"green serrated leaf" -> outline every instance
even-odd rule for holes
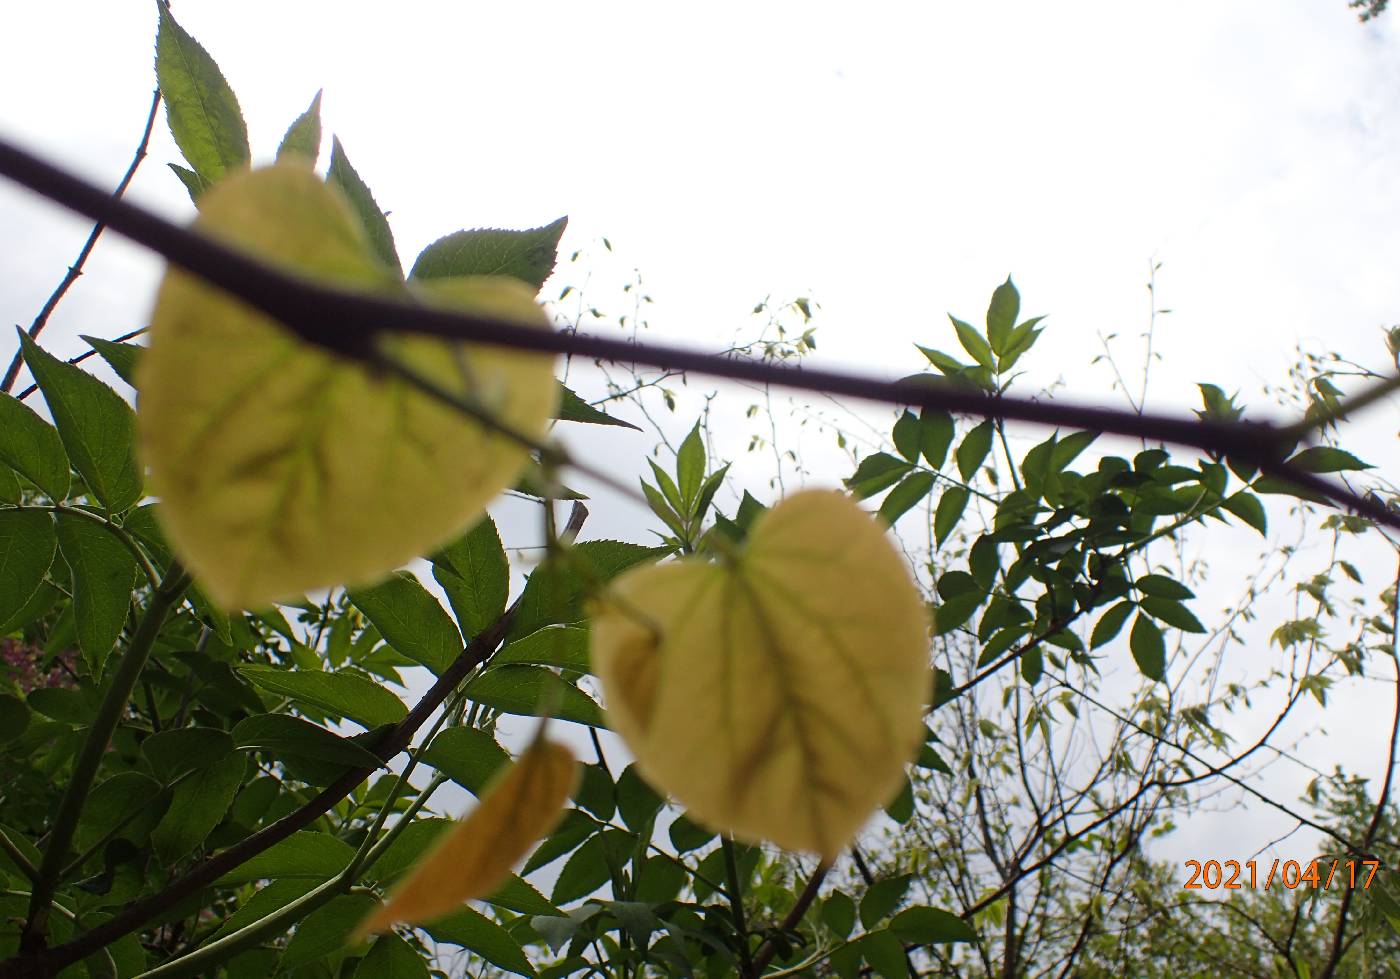
[[[437,240],[424,249],[415,262],[409,277],[418,279],[468,275],[509,275],[539,289],[553,272],[557,258],[558,243],[567,225],[567,217],[562,217],[547,225],[529,230],[478,229],[459,231]]]
[[[490,668],[467,683],[464,693],[474,701],[507,713],[530,716],[549,716],[594,727],[605,727],[600,709],[588,695],[547,668],[527,665],[509,664]]]
[[[921,445],[922,434],[919,418],[911,411],[905,410],[893,426],[892,439],[895,447],[899,454],[912,464],[918,461]]]
[[[518,975],[532,977],[537,975],[527,958],[520,943],[504,928],[470,908],[464,907],[453,913],[425,924],[423,928],[438,942],[462,947],[475,953],[499,968]]]
[[[235,752],[226,756],[182,781],[175,788],[170,807],[151,835],[151,843],[158,857],[168,865],[192,854],[221,820],[231,805],[246,770],[247,758]]]
[[[895,484],[913,469],[911,464],[886,453],[875,453],[863,459],[858,465],[856,471],[843,482],[857,499],[864,499],[874,495]]]
[[[462,637],[441,604],[409,572],[398,572],[373,587],[347,589],[348,598],[375,626],[388,644],[398,652],[440,674],[448,668],[463,648]]]
[[[976,941],[976,934],[965,920],[945,910],[929,907],[912,907],[903,910],[892,919],[887,929],[902,940],[911,944],[928,944]]]
[[[432,557],[432,574],[444,590],[461,630],[461,636],[474,636],[488,629],[505,611],[509,587],[509,565],[495,523],[489,515],[484,515],[470,531]],[[437,646],[448,642],[452,637],[439,621],[434,628]]]
[[[677,453],[676,473],[681,502],[681,511],[685,514],[691,514],[705,475],[706,461],[705,447],[700,432],[698,421],[682,443]]]
[[[1242,490],[1222,501],[1221,506],[1267,538],[1267,515],[1262,503],[1257,496]]]
[[[368,729],[399,722],[407,713],[407,708],[393,693],[373,681],[352,673],[335,673],[318,670],[289,670],[280,666],[245,665],[238,667],[238,672],[263,690],[315,708],[336,717],[352,720]]]
[[[53,519],[48,513],[34,510],[0,510],[0,624],[5,623],[24,609],[37,592],[52,564],[57,545]]]
[[[490,733],[476,728],[464,727],[449,727],[440,732],[434,739],[424,754],[422,760],[447,776],[474,795],[478,795],[491,779],[509,760],[509,756]]]
[[[284,714],[258,714],[237,722],[231,733],[236,747],[251,750],[262,750],[278,756],[290,756],[354,768],[373,768],[382,766],[380,759],[354,740],[340,737],[320,726],[303,719]]]
[[[56,359],[19,331],[24,358],[45,397],[67,456],[105,509],[112,513],[124,511],[139,501],[143,491],[143,481],[134,457],[136,417],[129,404],[108,386],[79,368]]]
[[[620,418],[606,413],[580,398],[578,394],[560,383],[560,402],[555,417],[561,421],[623,427],[640,431],[637,426]]]
[[[1156,619],[1183,631],[1193,633],[1205,633],[1206,629],[1192,612],[1179,602],[1172,599],[1149,595],[1140,599],[1139,606]]]
[[[322,134],[320,111],[322,92],[318,91],[306,111],[293,122],[284,135],[277,152],[277,160],[292,158],[302,160],[314,167],[318,158]]]
[[[1095,649],[1109,642],[1119,634],[1128,617],[1136,606],[1132,601],[1122,601],[1112,607],[1101,616],[1091,633],[1090,645],[1091,649]]]
[[[70,513],[58,513],[57,518],[57,536],[60,549],[72,575],[77,640],[85,660],[94,674],[100,675],[103,666],[125,624],[138,571],[134,556],[111,533],[97,523]]]
[[[401,277],[402,271],[391,230],[384,212],[376,202],[368,187],[350,163],[338,138],[333,136],[331,162],[325,179],[329,185],[339,188],[348,201],[368,236],[372,251],[386,267]]]
[[[82,334],[81,338],[93,348],[123,381],[134,387],[136,365],[144,348],[138,344],[112,341]]]
[[[212,58],[174,19],[164,3],[159,3],[160,21],[156,47],[156,68],[158,85],[165,103],[170,130],[176,144],[205,185],[213,183],[227,171],[248,164],[250,154],[246,128],[237,99]]]

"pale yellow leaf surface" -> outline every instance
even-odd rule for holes
[[[358,936],[385,930],[397,923],[420,924],[457,909],[466,901],[493,893],[516,865],[554,828],[577,781],[577,762],[568,748],[539,738],[484,791],[477,806],[445,834],[390,895],[388,899],[357,928]]]
[[[141,446],[163,523],[174,547],[217,602],[231,608],[259,606],[328,585],[369,583],[459,534],[499,492],[511,485],[528,460],[528,450],[403,383],[305,344],[266,317],[173,268],[161,285],[138,378]],[[306,276],[419,303],[490,312],[519,322],[522,329],[549,329],[548,319],[526,285],[505,277],[471,277],[402,283],[375,259],[361,225],[339,193],[302,166],[285,163],[225,178],[201,197],[196,229],[231,241]],[[544,435],[557,398],[551,357],[419,337],[394,339],[395,353],[441,383],[468,395],[505,423],[537,439]]]
[[[930,686],[927,609],[901,556],[878,524],[843,493],[804,490],[787,498],[760,518],[740,551],[714,564],[695,558],[631,570],[614,581],[591,618],[592,660],[603,685],[611,727],[626,740],[647,779],[682,803],[698,821],[737,837],[835,857],[878,806],[890,800],[924,735],[923,717]]]

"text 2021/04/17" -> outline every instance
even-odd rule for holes
[[[1254,860],[1243,861],[1189,860],[1184,862],[1189,874],[1183,889],[1257,889],[1261,883],[1265,890],[1277,884],[1291,890],[1302,886],[1329,889],[1335,887],[1368,889],[1381,863],[1377,860],[1329,859],[1314,859],[1304,866],[1293,860],[1281,861],[1277,858],[1261,869],[1267,871],[1261,876],[1259,863]]]

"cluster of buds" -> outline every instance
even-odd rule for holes
[[[77,654],[71,650],[62,652],[50,658],[46,669],[44,663],[45,655],[42,649],[13,638],[0,639],[0,683],[13,685],[24,694],[41,687],[72,687]]]

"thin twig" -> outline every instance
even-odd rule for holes
[[[62,280],[48,299],[28,329],[29,339],[37,339],[57,305],[77,278],[81,276],[84,265],[106,226],[99,216],[84,245]],[[123,195],[139,166],[145,158],[161,98],[158,87],[153,94],[142,136],[128,168],[112,195],[113,200]],[[0,384],[0,392],[9,393],[17,378],[22,358],[21,353],[17,350]]]

